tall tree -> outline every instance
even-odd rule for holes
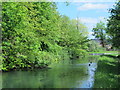
[[[110,36],[114,47],[116,47],[120,49],[120,0],[115,4],[114,8],[110,9],[110,13],[111,15],[108,20],[107,28],[107,32]]]
[[[98,24],[97,22],[95,29],[94,27],[92,31],[94,32],[93,35],[97,38],[101,40],[101,43],[103,47],[105,47],[105,43],[106,35],[106,31],[105,22],[104,24],[101,20]]]
[[[16,69],[45,67],[49,65],[50,63],[66,59],[67,60],[70,56],[74,55],[75,56],[79,56],[85,49],[87,38],[82,35],[83,31],[86,29],[84,25],[80,24],[79,29],[79,31],[76,27],[76,23],[75,23],[66,16],[62,16],[57,12],[56,8],[56,4],[53,2],[3,2],[2,5],[2,48],[3,54],[2,52],[3,60],[3,66],[2,70],[6,71],[12,69]]]

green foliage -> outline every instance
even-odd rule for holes
[[[104,41],[106,38],[106,28],[104,23],[100,21],[101,22],[97,23],[95,28],[93,28],[94,35],[93,33],[93,35],[97,38],[101,40],[101,43],[104,48],[105,44],[105,41]]]
[[[95,77],[94,88],[119,88],[119,84],[120,86],[119,81],[120,77],[119,70],[118,66],[119,67],[118,59],[114,57],[113,59],[111,56],[103,56],[99,58],[100,61],[98,63],[97,72],[96,70]]]
[[[105,51],[105,47],[104,49],[98,42],[94,41],[93,42],[92,40],[88,42],[88,49],[86,49],[90,52],[96,52]]]
[[[120,48],[120,37],[119,39],[120,35],[120,1],[118,1],[114,7],[115,8],[110,9],[110,13],[111,15],[108,20],[107,28],[107,32],[109,35],[114,47]]]
[[[101,61],[105,61],[114,62],[116,61],[112,58],[104,56],[103,56],[98,59]]]
[[[2,5],[2,33],[3,31],[2,40],[2,46],[3,55],[2,53],[3,59],[3,66],[2,70],[6,71],[9,70],[14,69],[35,68],[41,68],[45,67],[54,62],[57,62],[61,60],[69,59],[69,57],[77,57],[81,55],[81,56],[85,54],[87,46],[86,42],[88,41],[86,36],[85,38],[84,34],[85,36],[84,29],[86,32],[86,27],[81,23],[79,23],[79,31],[76,27],[76,23],[75,23],[66,16],[60,16],[56,9],[56,4],[53,2],[3,2]]]

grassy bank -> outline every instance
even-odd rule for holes
[[[119,63],[119,58],[113,55],[103,55],[105,56],[101,56],[99,59],[98,66],[96,71],[95,76],[94,88],[119,88],[120,84],[118,82],[120,81],[118,81],[120,78],[119,69],[120,61]]]
[[[118,55],[120,53],[117,51],[100,51],[98,52],[88,52],[88,54],[96,53],[100,54],[98,53],[106,53],[110,55]]]

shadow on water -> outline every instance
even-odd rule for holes
[[[79,60],[70,60],[62,61],[61,63],[52,65],[52,69],[41,69],[43,70],[37,69],[33,71],[18,71],[6,72],[2,74],[3,78],[2,83],[3,81],[3,88],[91,88],[93,86],[94,80],[94,74],[95,68],[97,64],[96,63],[96,58],[92,57],[88,57],[90,58],[82,58]],[[91,61],[93,62],[90,67],[89,65],[89,62]]]
[[[114,57],[116,56],[108,55],[104,55],[101,57],[110,57],[108,59],[110,60],[105,59],[98,62],[98,66],[95,76],[95,81],[94,88],[119,88],[120,84],[119,85],[120,76],[120,72],[119,74],[120,70],[119,72],[120,68],[119,67],[120,63],[118,63],[118,58]],[[111,61],[112,58],[113,61]]]

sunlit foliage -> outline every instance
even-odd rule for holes
[[[67,59],[71,58],[75,58],[81,56],[85,53],[87,47],[86,42],[88,41],[86,36],[83,35],[84,30],[88,29],[81,23],[79,26],[79,31],[76,27],[75,23],[66,16],[61,16],[57,11],[56,3],[52,2],[3,2],[2,5],[2,47],[3,55],[2,53],[3,59],[3,66],[2,70],[6,71],[14,69],[35,68],[42,68],[47,66],[53,62],[58,62],[58,61]]]

